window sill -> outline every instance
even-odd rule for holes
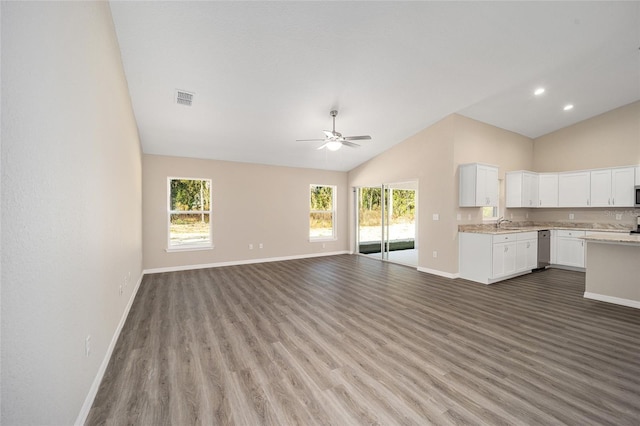
[[[197,251],[213,250],[214,249],[214,245],[209,245],[211,246],[185,246],[166,248],[165,251],[169,253],[176,252]]]
[[[337,241],[337,238],[333,237],[329,237],[325,238],[311,238],[310,237],[309,242],[313,243],[316,242],[326,242]]]

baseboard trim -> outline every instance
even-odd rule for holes
[[[100,385],[105,373],[114,349],[127,318],[142,281],[144,275],[144,271],[138,279],[134,289],[122,315],[102,362],[75,423],[76,426],[81,426],[85,423],[98,391]]]
[[[298,255],[266,258],[243,260],[222,262],[203,264],[188,265],[168,267],[145,269],[142,274],[151,274],[167,272],[173,272],[190,270],[212,268],[228,266],[233,266],[250,264],[272,262],[291,260],[339,255],[346,254],[351,254],[350,251],[345,250],[343,251],[328,252]]]
[[[640,309],[640,301],[615,297],[594,293],[588,292],[584,292],[584,298],[615,304],[633,308]]]
[[[417,269],[418,271],[435,275],[446,278],[453,279],[459,278],[459,273],[450,273],[442,271],[426,268],[422,267],[418,267]]]

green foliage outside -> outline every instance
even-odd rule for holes
[[[184,211],[206,211],[210,210],[210,181],[206,180],[196,180],[174,179],[170,181],[171,192],[171,210]]]
[[[373,187],[367,187],[365,188],[360,188],[359,209],[359,221],[361,226],[381,226],[381,188]],[[415,219],[415,190],[407,190],[393,189],[392,210],[392,215],[391,220],[395,223],[412,223]],[[384,190],[387,192],[386,197],[390,190]]]

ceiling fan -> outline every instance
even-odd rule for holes
[[[351,141],[358,140],[370,140],[371,136],[367,135],[355,136],[344,136],[335,130],[335,118],[338,114],[338,110],[333,110],[329,112],[333,120],[333,131],[323,130],[326,136],[325,139],[314,139],[296,140],[299,141],[324,141],[325,143],[317,149],[321,149],[326,148],[331,151],[335,151],[341,148],[343,145],[355,148],[361,146]]]

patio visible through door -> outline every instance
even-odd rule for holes
[[[378,187],[363,187],[357,188],[356,195],[357,232],[356,239],[358,253],[380,259],[416,267],[418,263],[417,228],[416,224],[417,190],[417,182],[402,182],[404,183],[385,184]]]

